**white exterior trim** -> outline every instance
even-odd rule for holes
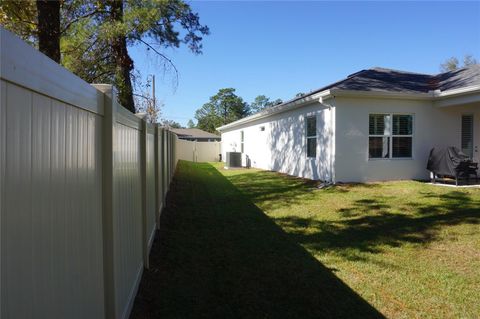
[[[354,90],[332,89],[326,90],[281,104],[244,118],[220,127],[216,129],[221,132],[231,129],[237,126],[280,113],[288,111],[295,108],[304,106],[317,101],[322,104],[329,99],[336,97],[378,98],[389,99],[412,100],[425,100],[434,102],[435,106],[441,107],[476,102],[480,102],[480,85],[472,86],[444,91],[431,91],[427,93],[408,93],[396,92],[374,91],[360,91]],[[463,100],[451,100],[451,102],[446,99],[461,96],[466,98]]]

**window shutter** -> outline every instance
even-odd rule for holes
[[[462,115],[461,141],[461,144],[462,152],[471,157],[473,157],[473,115]]]

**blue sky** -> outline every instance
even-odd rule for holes
[[[156,93],[165,105],[162,111],[164,117],[185,124],[204,103],[221,88],[232,87],[249,103],[258,95],[263,94],[273,99],[279,98],[287,100],[299,92],[307,92],[343,78],[359,70],[377,66],[426,73],[438,73],[440,63],[451,56],[463,57],[468,52],[480,60],[480,2],[279,2],[204,2],[196,1],[191,3],[192,8],[199,13],[202,24],[208,25],[212,33],[203,40],[203,54],[196,56],[183,47],[163,52],[173,60],[179,71],[179,85],[174,91],[171,76],[165,73],[155,56],[138,47],[131,48],[130,52],[138,68],[143,75],[155,73],[157,78]]]

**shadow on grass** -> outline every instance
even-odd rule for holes
[[[248,198],[253,202],[261,201],[262,207],[265,211],[299,203],[307,199],[309,195],[314,196],[319,182],[270,171],[256,171],[250,174],[248,171],[244,174],[228,176],[228,179]],[[339,187],[335,186],[322,189],[322,192],[327,193],[333,192],[336,193],[348,193],[354,187],[361,187],[366,189],[379,188],[379,184],[343,184]]]
[[[361,252],[368,252],[375,253],[380,251],[380,247],[386,245],[393,247],[399,247],[406,243],[425,244],[435,240],[440,230],[445,226],[464,224],[480,224],[480,202],[474,199],[467,193],[453,191],[445,194],[421,193],[415,202],[403,202],[397,203],[393,199],[389,205],[384,197],[362,199],[356,200],[351,207],[339,209],[339,213],[346,218],[333,221],[293,216],[275,218],[276,222],[283,228],[287,229],[295,242],[299,243],[313,250],[323,252],[332,251],[347,258],[355,260],[359,258],[351,249]],[[398,211],[408,211],[409,213],[398,213]],[[395,208],[396,213],[391,213]]]
[[[168,198],[166,208],[161,217],[161,228],[151,251],[151,269],[145,271],[134,307],[131,318],[350,318],[383,318],[381,314],[314,258],[268,217],[211,165],[180,162]]]
[[[365,192],[362,197],[355,200],[355,196],[349,198],[354,204],[338,209],[339,217],[332,220],[297,216],[273,217],[276,223],[288,232],[292,239],[310,250],[323,253],[332,252],[352,260],[357,260],[361,257],[355,252],[366,252],[375,253],[380,252],[382,246],[398,247],[407,243],[426,244],[436,239],[439,232],[443,226],[463,224],[480,224],[480,201],[466,192],[452,191],[439,193],[423,191],[414,194],[415,197],[409,200],[400,195],[382,194],[381,184],[371,184],[346,184],[332,187],[320,191],[325,195],[331,192],[333,197],[336,194],[354,192],[361,193],[367,189],[378,188],[378,192]],[[316,191],[312,192],[315,182],[271,172],[261,171],[253,174],[241,174],[229,176],[228,179],[235,185],[251,200],[267,211],[271,209],[282,208],[297,204],[302,205],[307,201],[318,201]]]

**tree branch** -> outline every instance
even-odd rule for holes
[[[161,53],[151,45],[140,38],[136,39],[138,40],[149,48],[151,49],[158,55],[168,62],[173,68],[175,72],[176,80],[177,84],[178,82],[178,70],[174,64],[173,61],[163,54]]]
[[[75,23],[82,19],[89,17],[98,13],[105,13],[105,11],[101,10],[94,10],[86,14],[75,18],[71,20],[65,25],[61,31],[62,34],[67,31],[70,26]]]

